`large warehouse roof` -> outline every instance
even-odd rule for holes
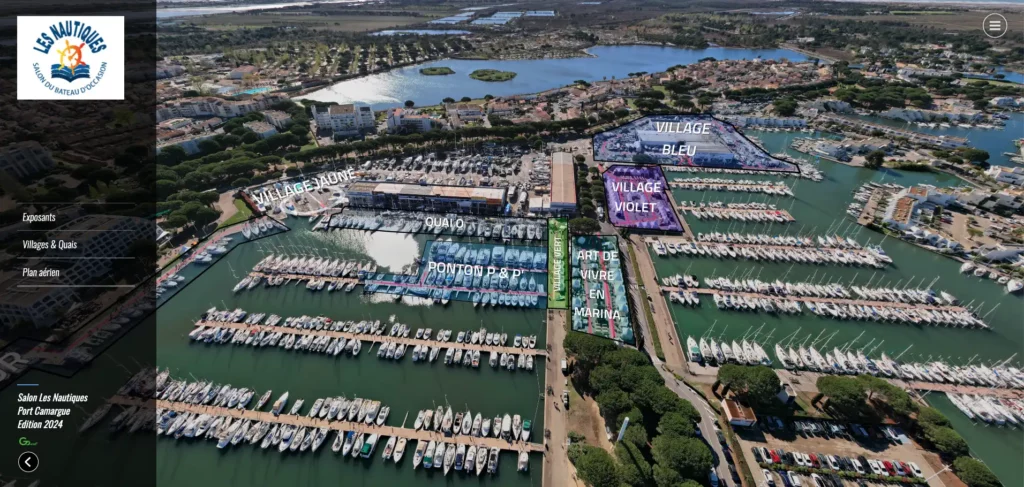
[[[576,205],[576,193],[574,175],[573,157],[570,153],[564,152],[558,152],[553,155],[552,160],[552,186],[551,201],[553,205]]]

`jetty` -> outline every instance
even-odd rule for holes
[[[772,182],[766,181],[762,182],[745,180],[741,181],[713,178],[692,178],[686,179],[669,181],[668,185],[672,188],[697,191],[717,191],[736,192],[757,193],[780,196],[793,196],[792,190],[782,182]]]
[[[938,310],[954,312],[970,312],[970,310],[961,306],[943,306],[926,304],[880,301],[827,297],[805,296],[782,296],[764,293],[759,293],[701,288],[691,288],[687,290],[699,294],[713,295],[717,294],[759,299],[763,298],[776,299],[789,299],[807,302],[862,306],[868,306],[894,308]],[[662,292],[666,293],[679,291],[680,287],[666,286],[661,286]]]
[[[223,417],[239,418],[276,424],[285,424],[299,427],[326,428],[337,431],[354,432],[358,434],[376,434],[382,436],[403,438],[428,442],[433,441],[480,446],[518,452],[541,453],[545,452],[544,445],[532,442],[512,441],[502,438],[467,436],[449,436],[442,432],[390,426],[381,426],[359,422],[320,419],[307,416],[284,414],[276,416],[269,412],[162,400],[145,400],[121,396],[114,396],[107,402],[123,406],[153,407],[181,412],[185,412]]]
[[[543,349],[538,349],[509,346],[451,342],[384,335],[376,335],[338,331],[297,328],[277,325],[251,324],[226,321],[200,320],[195,325],[210,328],[228,328],[238,330],[244,330],[258,333],[262,331],[304,336],[308,335],[321,337],[342,338],[349,340],[355,339],[372,343],[385,342],[392,342],[413,347],[420,345],[441,347],[501,354],[505,353],[517,355],[523,354],[543,357],[547,356],[547,351]]]
[[[753,222],[767,222],[790,223],[796,220],[788,211],[781,209],[739,208],[704,206],[706,207],[681,205],[676,208],[683,214],[689,213],[698,219],[719,220],[737,220]]]

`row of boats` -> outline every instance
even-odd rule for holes
[[[547,266],[547,253],[546,249],[541,248],[487,244],[478,244],[454,242],[450,239],[432,241],[427,252],[429,261],[482,266],[500,266],[510,268],[533,270],[545,270]]]
[[[700,242],[735,244],[749,244],[794,247],[809,247],[838,248],[856,250],[866,247],[850,237],[843,237],[839,235],[820,235],[813,238],[800,236],[777,235],[731,232],[727,233],[717,232],[698,233],[696,240]]]
[[[190,262],[202,266],[211,264],[217,256],[225,254],[229,251],[228,246],[232,240],[231,236],[226,236],[215,240],[206,245],[203,249],[194,254]]]
[[[413,219],[396,214],[368,215],[346,215],[337,213],[322,216],[312,230],[351,229],[370,231],[387,231],[405,233],[419,233],[424,232],[436,235],[444,234],[469,237],[478,237],[486,239],[500,239],[504,241],[517,240],[543,240],[547,238],[545,221],[516,220],[504,219],[500,221],[462,216],[440,217],[429,217]]]
[[[967,394],[947,393],[947,397],[965,415],[972,420],[979,419],[987,423],[1001,426],[1005,425],[1018,426],[1024,424],[1024,400],[1012,398],[1000,398],[975,394]]]
[[[139,417],[148,417],[157,434],[177,438],[215,439],[219,449],[246,443],[265,449],[276,447],[279,452],[315,452],[325,443],[332,430],[335,434],[332,451],[346,456],[370,458],[378,444],[384,444],[383,460],[399,463],[404,456],[409,439],[396,436],[391,437],[360,431],[360,424],[384,426],[392,408],[376,400],[340,397],[317,398],[305,416],[329,422],[329,427],[300,426],[283,421],[259,421],[228,414],[188,412],[183,408],[154,409],[135,406],[125,409],[113,422],[123,427],[129,420]],[[419,412],[415,424],[415,430],[435,429],[449,435],[484,438],[493,436],[511,441],[529,441],[531,421],[507,414],[484,420],[479,412],[475,417],[469,411],[454,414],[450,405],[446,411],[441,407]],[[417,441],[414,449],[414,468],[443,468],[446,475],[453,469],[479,475],[486,469],[492,474],[496,472],[500,449],[454,443]],[[156,398],[176,404],[245,408],[252,396],[246,388],[237,389],[207,381],[166,380],[170,372],[166,370],[157,373],[163,380],[156,392]],[[273,402],[270,413],[277,417],[285,413],[290,393],[286,392]],[[93,414],[82,427],[83,431],[97,422],[109,412],[111,404],[107,403]],[[288,411],[287,416],[300,416],[305,402],[299,398]],[[273,391],[266,391],[252,409],[259,412],[267,403]],[[519,471],[528,470],[528,455],[524,450],[519,457]],[[343,423],[334,428],[334,421]]]
[[[819,316],[840,319],[851,319],[908,323],[918,325],[939,325],[944,326],[988,328],[987,324],[967,309],[948,307],[957,301],[954,297],[944,292],[937,295],[931,290],[907,290],[850,286],[860,298],[852,302],[850,293],[844,286],[837,284],[817,285],[809,283],[767,283],[756,280],[735,280],[727,278],[709,278],[704,280],[710,289],[725,291],[714,295],[716,306],[721,309],[794,313],[801,313],[803,306]],[[888,306],[884,303],[923,304],[935,307],[930,309],[918,307]],[[749,293],[757,296],[730,293]]]
[[[1020,292],[1024,287],[1024,280],[1020,279],[1011,279],[1009,276],[1001,275],[997,271],[989,269],[981,265],[977,265],[973,262],[967,260],[960,268],[960,273],[969,273],[973,272],[973,275],[977,277],[987,277],[996,281],[1000,284],[1004,284],[1008,292],[1013,293]]]
[[[750,180],[735,180],[719,178],[708,178],[698,177],[670,181],[668,185],[679,189],[701,191],[718,191],[741,192],[764,194],[779,196],[793,196],[793,192],[784,182],[778,181]]]
[[[253,267],[252,271],[268,274],[283,274],[328,277],[346,277],[361,278],[376,273],[378,267],[371,261],[363,262],[307,256],[290,256],[269,254]]]
[[[932,309],[922,309],[910,307],[896,307],[879,304],[866,305],[849,302],[829,301],[794,298],[782,298],[721,293],[716,293],[713,298],[718,309],[742,311],[760,311],[771,313],[799,314],[803,312],[803,306],[820,317],[844,320],[866,320],[880,322],[892,322],[905,324],[989,328],[985,323],[967,311]]]
[[[246,239],[251,240],[281,231],[287,230],[286,226],[278,221],[269,217],[265,216],[255,220],[247,221],[243,226],[241,232]]]
[[[360,424],[384,426],[392,408],[374,400],[340,396],[317,399],[305,415],[310,418],[333,422],[345,422],[339,427],[302,427],[282,421],[258,421],[234,415],[188,411],[186,407],[153,408],[135,405],[122,409],[110,423],[111,432],[127,429],[131,432],[155,429],[158,435],[175,438],[216,440],[219,450],[247,443],[265,450],[276,447],[280,453],[317,451],[334,430],[333,453],[369,459],[378,444],[384,444],[383,460],[399,463],[404,456],[409,439],[396,436],[387,438],[383,435],[359,432]],[[144,369],[131,378],[118,392],[136,393],[119,397],[142,399],[152,397],[176,404],[245,409],[253,395],[248,388],[236,388],[207,381],[169,380],[170,370]],[[437,421],[431,422],[434,411],[419,411],[415,430],[434,428],[449,434],[486,438],[492,435],[512,441],[529,441],[531,420],[521,421],[519,415],[483,420],[481,414],[461,413],[453,414],[450,406],[445,413],[442,407],[436,410]],[[479,475],[486,469],[493,474],[497,472],[500,449],[445,442],[411,440],[417,443],[414,449],[414,468],[443,468],[446,475],[453,469]],[[109,401],[93,412],[80,428],[80,432],[86,431],[110,413],[114,404]],[[286,392],[274,401],[270,411],[276,418],[284,413],[290,393]],[[260,412],[268,402],[273,391],[266,391],[251,410]],[[299,398],[286,414],[299,417],[305,402]],[[519,454],[518,470],[528,471],[528,454],[524,451]]]
[[[279,347],[286,350],[306,351],[336,356],[341,354],[358,355],[362,346],[361,338],[330,336],[325,332],[337,332],[371,335],[370,340],[379,342],[377,358],[400,361],[410,350],[413,362],[433,362],[441,355],[442,344],[451,341],[453,330],[440,330],[435,337],[431,328],[416,329],[414,340],[436,341],[437,345],[422,343],[409,343],[404,340],[410,338],[411,330],[406,324],[394,323],[386,336],[396,340],[383,339],[385,328],[379,321],[346,322],[334,321],[329,318],[304,316],[284,319],[277,315],[267,316],[263,313],[248,314],[240,309],[229,311],[212,308],[203,315],[203,320],[189,334],[189,338],[198,342],[217,344],[227,343],[257,347]],[[518,368],[532,371],[534,367],[533,354],[504,352],[489,352],[487,361],[491,367],[513,371]],[[456,336],[456,344],[506,346],[509,338],[506,333],[489,333],[484,327],[477,331],[459,331]],[[478,367],[482,357],[481,351],[453,345],[445,350],[444,364]],[[515,335],[511,345],[516,348],[531,349],[536,346],[536,335]],[[243,329],[229,326],[217,326],[218,322],[254,325]],[[291,332],[289,328],[302,331]]]
[[[650,245],[658,256],[671,256],[680,255],[751,260],[755,261],[788,262],[806,264],[868,266],[880,269],[891,263],[891,259],[880,249],[873,248],[864,250],[846,250],[834,248],[779,248],[759,245],[685,242],[676,243],[653,240]]]
[[[799,172],[773,172],[772,176],[787,176],[800,177],[816,181],[821,181],[824,177],[819,169],[806,161],[783,154],[771,154],[775,157],[797,165],[801,168]],[[667,172],[696,173],[730,174],[739,175],[743,175],[764,176],[765,172],[761,171],[742,169],[719,168],[688,166],[664,166],[663,170]]]
[[[804,370],[834,374],[865,374],[926,382],[1001,388],[1024,388],[1024,372],[1015,367],[1003,364],[990,367],[982,364],[953,365],[940,361],[914,362],[900,362],[891,358],[885,352],[876,358],[869,358],[863,350],[854,350],[848,347],[820,351],[812,345],[787,346],[777,343],[774,348],[775,359],[785,368],[791,370]],[[752,340],[718,341],[710,337],[701,337],[698,341],[691,336],[687,338],[687,352],[689,360],[709,365],[719,365],[727,363],[770,366],[773,362],[761,345]]]
[[[786,223],[794,221],[792,217],[782,211],[773,208],[769,209],[749,209],[689,208],[684,205],[680,210],[685,215],[687,211],[699,220],[733,220],[747,222],[763,222]]]

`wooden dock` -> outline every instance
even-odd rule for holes
[[[706,191],[710,190],[717,191],[730,191],[752,193],[757,193],[757,191],[750,191],[755,188],[760,189],[780,190],[790,192],[785,196],[792,196],[791,189],[785,184],[781,182],[773,184],[769,183],[754,183],[756,184],[734,182],[728,183],[717,183],[682,180],[676,180],[668,181],[668,185],[673,188],[679,189],[699,191]],[[707,189],[698,189],[693,186],[707,186]],[[771,196],[779,196],[781,195],[769,194]]]
[[[700,211],[728,211],[734,214],[740,213],[747,215],[768,215],[773,217],[780,215],[785,219],[785,223],[795,222],[795,218],[785,210],[781,209],[755,209],[721,208],[697,207],[681,205],[676,207],[680,212],[689,212],[692,214],[693,210]],[[709,217],[702,220],[740,220],[737,218],[715,217]],[[769,221],[748,221],[751,223],[763,223],[776,222],[773,220]]]
[[[225,417],[238,418],[303,427],[326,428],[337,431],[377,434],[383,437],[395,437],[423,441],[432,441],[488,447],[518,452],[543,453],[545,450],[542,444],[522,441],[510,441],[503,438],[466,436],[450,436],[438,431],[417,430],[408,428],[345,421],[329,420],[298,415],[282,414],[275,416],[269,412],[160,400],[148,401],[120,396],[115,396],[107,402],[124,406],[141,406],[147,404],[162,409]],[[533,431],[530,436],[535,438],[538,432]],[[383,442],[377,444],[382,447]],[[413,451],[414,447],[406,452]]]
[[[276,273],[270,273],[251,271],[249,275],[263,278],[278,277],[282,277],[296,282],[307,281],[311,279],[323,280],[327,282],[333,282],[340,285],[343,285],[351,283],[361,284],[362,283],[358,278],[352,277],[342,277],[320,276],[298,274]]]
[[[280,332],[285,334],[323,336],[328,336],[333,338],[358,339],[365,342],[375,343],[382,342],[393,342],[411,347],[422,345],[494,353],[506,353],[514,355],[525,354],[541,357],[547,356],[547,351],[543,349],[523,348],[511,346],[504,346],[480,344],[449,342],[383,335],[375,335],[337,331],[295,328],[278,325],[273,326],[217,321],[200,320],[195,326],[230,328],[238,330],[251,330],[257,332],[264,330],[268,332]]]
[[[914,309],[941,310],[953,312],[969,311],[961,306],[941,306],[895,302],[876,301],[842,298],[824,298],[820,297],[784,296],[757,293],[701,288],[683,288],[668,286],[661,286],[662,292],[671,292],[688,291],[700,294],[714,295],[715,294],[737,296],[752,298],[790,299],[813,302],[832,303],[844,305],[870,306],[891,308]]]
[[[806,246],[794,245],[763,244],[734,243],[726,243],[702,241],[670,236],[660,236],[656,238],[647,238],[648,243],[653,243],[654,240],[678,244],[684,244],[693,243],[700,246],[710,247],[723,245],[728,247],[739,248],[760,248],[785,251],[802,250],[836,253],[842,252],[852,254],[871,256],[870,252],[863,249],[853,249],[834,247]]]

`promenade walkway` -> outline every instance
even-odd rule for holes
[[[784,209],[742,209],[722,207],[697,207],[681,205],[676,207],[680,212],[690,212],[691,214],[695,211],[709,213],[707,216],[701,217],[694,216],[695,218],[709,220],[739,220],[762,223],[766,221],[774,221],[775,216],[781,216],[787,223],[796,221],[794,217]],[[767,217],[772,220],[755,220],[759,217]]]

